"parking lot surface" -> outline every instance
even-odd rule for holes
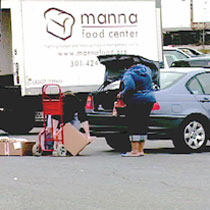
[[[119,153],[112,150],[106,143],[104,138],[97,138],[94,142],[89,145],[77,157],[61,157],[43,156],[39,157],[27,156],[20,157],[12,156],[8,157],[4,156],[0,156],[0,183],[1,189],[0,204],[0,209],[5,210],[32,210],[36,209],[49,210],[56,210],[60,209],[65,210],[71,209],[80,210],[156,210],[210,210],[210,200],[208,195],[210,194],[210,169],[209,165],[210,159],[210,149],[208,146],[205,152],[194,154],[176,154],[171,141],[147,141],[145,149],[146,155],[143,157],[122,157]],[[37,132],[34,130],[29,136],[20,136],[28,139],[37,139]]]

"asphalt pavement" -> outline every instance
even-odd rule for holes
[[[57,157],[47,156],[35,157],[31,156],[13,157],[0,156],[0,189],[1,193],[0,198],[0,210],[33,210],[37,209],[46,210],[149,210],[210,210],[210,201],[209,197],[210,191],[210,149],[208,146],[205,152],[196,154],[176,154],[171,141],[147,141],[145,149],[146,155],[143,157],[122,157],[119,153],[112,150],[106,143],[104,138],[98,138],[89,145],[77,157]],[[20,137],[33,140],[37,139],[37,131],[33,130],[31,134],[26,136]]]

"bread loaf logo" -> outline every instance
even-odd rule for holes
[[[46,29],[48,33],[54,36],[63,40],[65,40],[71,37],[72,36],[73,28],[75,22],[75,18],[70,14],[62,10],[55,8],[51,8],[47,10],[46,10],[44,14],[47,24]]]

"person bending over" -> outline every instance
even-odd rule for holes
[[[81,130],[83,127],[84,132],[89,139],[90,137],[90,133],[89,124],[85,110],[85,109],[80,100],[70,91],[63,93],[63,124],[70,123],[74,126],[79,130]],[[61,117],[57,115],[53,115],[55,116],[52,116],[52,122],[54,134],[53,132],[54,139],[55,138],[57,134],[57,130],[59,129],[61,121]]]

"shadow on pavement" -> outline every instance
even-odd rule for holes
[[[174,148],[154,148],[150,149],[145,149],[144,152],[147,153],[151,153],[149,154],[154,153],[171,154],[176,154],[176,152]]]
[[[192,153],[186,152],[179,152],[174,149],[176,148],[150,148],[152,149],[148,148],[144,149],[144,152],[147,154],[194,154],[205,153],[209,153],[210,151],[210,146],[206,146],[204,150],[201,152],[196,152]],[[121,152],[117,151],[111,149],[112,150],[110,150],[104,152],[113,153],[119,153]]]

